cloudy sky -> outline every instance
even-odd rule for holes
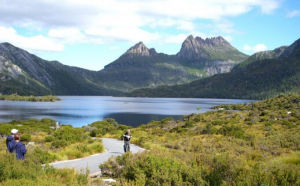
[[[22,0],[0,0],[0,42],[9,42],[48,60],[58,60],[64,64],[81,67],[93,70],[99,70],[117,58],[136,42],[142,41],[150,48],[154,47],[159,52],[174,54],[178,52],[184,39],[191,34],[204,38],[218,36],[222,36],[242,52],[249,54],[259,51],[271,49],[284,45],[288,45],[300,37],[300,0],[294,0],[32,0],[28,1]]]

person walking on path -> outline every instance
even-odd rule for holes
[[[20,141],[20,136],[21,135],[17,134],[15,136],[16,146],[15,144],[16,158],[19,160],[24,160],[26,152],[27,152],[25,145]]]
[[[14,137],[18,132],[18,130],[16,129],[12,129],[11,131],[11,135],[6,138],[6,144],[8,152],[12,153],[15,151],[15,147],[14,149],[16,143]]]
[[[132,135],[131,137],[130,130],[128,129],[123,136],[124,146],[124,152],[127,153],[125,152],[130,152],[130,142]]]

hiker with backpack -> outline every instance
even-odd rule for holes
[[[26,152],[27,152],[25,144],[23,144],[20,140],[21,138],[19,134],[16,134],[14,139],[15,139],[16,144],[15,145],[16,158],[19,160],[24,160]]]
[[[16,129],[12,129],[11,131],[11,135],[6,138],[6,142],[7,150],[8,152],[13,153],[15,149],[14,147],[15,147],[16,142],[14,138],[15,136],[18,132],[18,130]]]
[[[124,146],[124,152],[127,153],[125,152],[130,152],[130,142],[132,135],[131,137],[130,130],[128,129],[123,136]]]

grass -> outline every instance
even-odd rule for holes
[[[26,140],[37,142],[32,148],[28,148],[28,153],[26,161],[20,163],[11,156],[5,154],[5,144],[4,139],[0,146],[0,157],[6,161],[0,162],[0,174],[1,184],[7,185],[11,184],[16,185],[24,184],[41,185],[48,183],[60,185],[78,185],[93,184],[87,180],[86,175],[77,174],[69,170],[56,170],[50,167],[40,168],[40,164],[50,162],[56,159],[71,159],[102,151],[101,142],[90,137],[112,137],[120,139],[125,130],[130,128],[133,137],[131,142],[146,148],[145,152],[135,155],[128,153],[111,159],[100,167],[104,175],[118,180],[117,184],[124,185],[300,185],[300,94],[289,95],[282,95],[271,99],[240,105],[222,105],[215,108],[224,108],[224,109],[186,116],[183,121],[176,121],[170,118],[159,121],[153,121],[147,124],[134,128],[118,124],[112,119],[96,122],[82,128],[74,128],[70,126],[65,126],[57,130],[53,129],[55,121],[49,119],[20,121],[14,121],[1,125],[0,134],[8,134],[11,128],[17,128],[22,133],[30,133]],[[25,169],[31,171],[25,173]],[[32,165],[33,161],[37,165]],[[16,167],[21,167],[19,171]]]
[[[51,102],[60,101],[61,99],[57,97],[52,95],[42,96],[21,96],[16,94],[12,94],[10,95],[0,95],[0,100],[4,100],[17,101],[22,101],[39,102]]]
[[[1,152],[0,155],[1,162],[0,163],[0,185],[30,185],[34,186],[43,185],[87,185],[88,183],[87,175],[81,174],[77,174],[74,170],[66,169],[55,169],[48,166],[42,167],[41,164],[36,162],[36,157],[32,154],[27,155],[26,159],[23,161],[16,160],[15,156],[10,154]]]
[[[74,128],[68,125],[62,127],[58,129],[55,129],[55,120],[45,118],[41,120],[34,119],[22,121],[12,121],[8,123],[1,123],[0,134],[3,135],[9,135],[12,128],[18,129],[21,136],[21,140],[26,143],[30,141],[36,143],[29,150],[30,153],[39,154],[39,161],[43,163],[48,163],[55,160],[65,160],[79,158],[91,155],[96,153],[100,153],[104,151],[101,139],[92,139],[89,132],[84,130],[83,128]],[[3,142],[2,147],[2,151],[5,151],[5,145]]]
[[[103,172],[117,179],[122,185],[260,185],[264,184],[271,185],[300,185],[300,168],[299,164],[300,154],[300,94],[294,94],[290,95],[283,95],[270,99],[242,105],[223,105],[215,108],[224,108],[224,110],[212,111],[200,114],[195,114],[185,117],[184,121],[175,121],[171,118],[160,121],[156,121],[131,129],[133,143],[146,147],[149,151],[135,155],[127,154],[120,157],[111,159],[101,167]],[[119,138],[119,133],[115,130],[112,134],[108,131],[104,136]],[[241,111],[230,111],[234,108]]]
[[[101,139],[92,139],[87,131],[82,128],[74,128],[71,126],[63,126],[58,129],[54,129],[55,121],[47,118],[40,120],[34,119],[23,121],[12,121],[8,123],[4,123],[0,124],[0,135],[9,135],[11,129],[14,128],[18,129],[21,135],[21,139],[26,145],[29,141],[34,142],[34,145],[27,145],[27,153],[24,161],[20,161],[16,160],[15,154],[10,154],[6,152],[5,138],[0,139],[0,185],[48,185],[90,185],[91,183],[88,177],[88,170],[86,174],[79,174],[70,169],[54,169],[53,167],[49,167],[47,164],[56,160],[65,160],[84,157],[97,153],[103,152],[104,150]],[[41,164],[46,164],[45,166]]]

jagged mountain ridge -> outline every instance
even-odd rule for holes
[[[237,60],[236,56],[230,57],[226,56],[223,58],[197,58],[195,60],[178,55],[169,55],[161,53],[157,53],[155,49],[148,49],[143,42],[139,42],[129,49],[115,61],[105,66],[104,70],[96,71],[85,70],[81,68],[64,65],[57,61],[48,61],[40,58],[8,43],[0,43],[0,57],[14,65],[20,69],[23,79],[19,79],[15,76],[2,77],[2,82],[5,82],[5,89],[3,85],[0,92],[5,93],[13,93],[17,92],[23,94],[44,94],[48,93],[60,95],[116,95],[120,92],[128,92],[138,88],[153,87],[164,85],[184,84],[190,81],[220,73],[228,72],[238,63],[244,59],[244,55]],[[195,38],[201,42],[201,48],[214,48],[210,51],[220,51],[226,48],[232,50],[236,50],[224,39],[220,37],[202,40],[200,37]],[[32,87],[31,90],[24,88],[17,88],[27,86],[30,80],[35,83],[29,83]],[[208,49],[205,54],[210,54]],[[0,73],[5,71],[0,69]],[[17,85],[12,80],[18,82]]]
[[[152,97],[192,97],[227,98],[260,99],[288,92],[300,92],[300,38],[291,45],[287,47],[281,47],[271,51],[259,52],[249,57],[246,61],[239,64],[233,68],[231,72],[222,74],[218,74],[204,79],[197,80],[187,84],[172,86],[163,86],[152,89],[142,89],[136,90],[130,93],[126,96]]]
[[[221,36],[203,39],[200,37],[196,37],[194,38],[191,34],[183,43],[181,48],[180,50],[176,55],[181,58],[192,60],[197,60],[208,61],[217,60],[215,61],[222,60],[226,60],[237,61],[246,59],[248,56],[238,51],[238,50],[231,46],[229,42],[228,42],[222,37]]]
[[[233,48],[224,38],[220,37],[203,39],[199,37],[188,36],[183,43],[180,51],[175,55],[169,55],[161,53],[157,53],[155,49],[148,49],[143,42],[139,42],[128,50],[115,61],[105,66],[103,70],[99,72],[100,79],[105,79],[104,83],[108,87],[112,87],[116,89],[120,89],[127,92],[133,89],[147,87],[155,87],[161,85],[170,85],[186,83],[193,80],[209,76],[220,73],[229,72],[235,65],[244,60],[248,56]],[[189,55],[189,51],[195,56],[201,56],[199,57],[192,57]],[[216,55],[215,54],[222,51],[227,55],[220,54]]]

